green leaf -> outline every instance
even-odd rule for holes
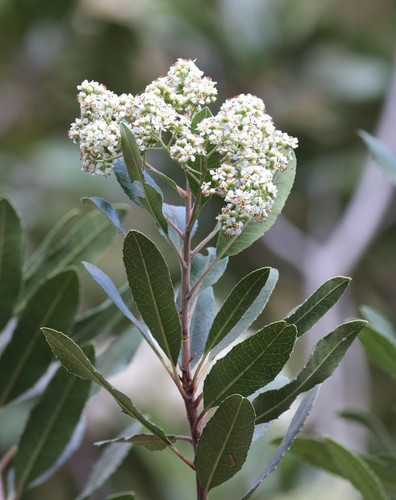
[[[348,479],[341,469],[336,464],[333,457],[330,452],[323,439],[314,438],[305,436],[301,436],[296,438],[290,450],[291,453],[303,459],[312,465],[334,474],[344,477]],[[396,494],[396,469],[392,470],[386,462],[376,457],[359,453],[359,457],[366,462],[383,483],[387,491],[392,494]],[[280,440],[275,440],[276,444]]]
[[[375,473],[371,469],[367,463],[355,453],[349,450],[330,438],[325,438],[325,444],[336,465],[344,477],[348,479],[352,484],[362,495],[364,500],[388,500],[388,497],[383,486]]]
[[[205,347],[205,353],[209,352],[229,334],[231,342],[246,330],[262,311],[277,280],[277,271],[267,267],[252,272],[242,279],[233,289],[218,312],[213,322]]]
[[[8,199],[2,196],[0,199],[0,331],[3,329],[11,317],[19,293],[22,276],[22,265],[24,241],[24,232],[20,218],[16,210]]]
[[[185,231],[185,215],[186,211],[184,206],[179,206],[163,203],[163,212],[169,221],[173,222],[173,224],[179,228],[184,234]],[[184,244],[182,239],[179,235],[171,225],[169,225],[168,230],[169,237],[170,237],[179,250],[182,250]],[[196,221],[193,226],[191,233],[191,237],[193,237],[198,227],[198,221]]]
[[[342,417],[362,425],[371,432],[380,446],[392,453],[396,453],[396,443],[392,435],[388,431],[381,419],[374,414],[369,412],[354,410],[347,410],[340,413]]]
[[[394,377],[396,377],[396,342],[390,339],[388,335],[380,332],[368,325],[362,331],[359,336],[360,341],[371,360],[375,363],[382,369]]]
[[[46,371],[52,360],[52,355],[40,331],[40,327],[47,325],[57,328],[69,329],[73,321],[79,301],[79,283],[78,276],[75,270],[71,269],[56,275],[52,278],[43,283],[28,303],[20,317],[12,338],[6,347],[0,360],[0,379],[2,383],[0,387],[0,406],[11,401],[20,396],[32,387]]]
[[[308,392],[300,404],[292,419],[287,431],[279,445],[274,455],[261,472],[256,480],[251,484],[247,493],[243,496],[241,500],[245,500],[250,497],[262,482],[270,473],[274,471],[289,449],[296,437],[300,432],[307,418],[311,411],[317,396],[320,387],[315,387]]]
[[[93,365],[85,355],[78,345],[74,343],[71,339],[62,333],[48,328],[41,328],[44,334],[46,339],[54,353],[64,367],[76,376],[93,381],[103,387],[115,400],[125,414],[137,420],[166,443],[170,444],[166,436],[162,430],[143,416],[128,397],[120,391],[113,387]]]
[[[371,307],[367,306],[361,306],[360,310],[364,319],[366,319],[369,323],[376,331],[381,332],[385,336],[391,341],[396,342],[396,330],[388,319],[377,310]]]
[[[128,454],[132,447],[132,443],[113,443],[106,447],[94,464],[82,491],[78,496],[76,500],[82,500],[88,498],[96,492],[112,475],[122,463]],[[139,422],[135,422],[124,431],[124,433],[136,433],[140,426]]]
[[[225,272],[228,262],[228,258],[221,259],[220,261],[213,265],[214,260],[216,259],[216,251],[214,247],[209,247],[206,249],[208,255],[197,254],[192,261],[191,268],[191,285],[193,286],[205,271],[211,266],[213,266],[200,285],[200,290],[213,285],[218,281]]]
[[[104,250],[109,246],[113,239],[115,234],[113,225],[101,213],[95,212],[90,212],[77,223],[73,227],[67,234],[63,240],[56,246],[27,282],[24,292],[24,301],[26,301],[34,292],[42,281],[62,270],[73,265],[79,265],[82,260],[94,260],[101,255]],[[24,308],[24,302],[19,306]],[[125,213],[122,209],[121,216]]]
[[[123,155],[132,186],[129,190],[133,200],[146,209],[157,222],[163,231],[168,232],[168,224],[162,212],[162,195],[160,191],[150,183],[146,182],[144,174],[144,167],[141,153],[134,137],[130,129],[125,123],[121,123],[120,127],[121,133],[121,142]]]
[[[99,197],[83,197],[81,200],[84,205],[88,204],[93,205],[99,209],[112,223],[120,232],[125,237],[126,232],[122,224],[121,220],[117,211],[112,205],[105,200]]]
[[[131,491],[125,491],[127,492],[123,492],[117,493],[107,496],[105,500],[137,500],[137,497],[135,492]]]
[[[296,338],[297,331],[294,325],[288,325],[283,320],[266,326],[255,334],[237,345],[227,354],[216,362],[205,379],[203,392],[205,409],[216,406],[228,396],[234,394],[239,394],[243,396],[248,396],[272,381],[285,365],[291,354]]]
[[[130,436],[123,436],[108,440],[97,442],[95,444],[100,446],[109,444],[118,443],[131,443],[135,445],[142,446],[151,451],[161,451],[167,448],[169,446],[161,440],[158,436],[152,434],[141,433],[137,434],[134,434]],[[178,440],[178,436],[167,435],[168,440],[172,443],[174,443]]]
[[[51,475],[62,465],[67,457],[60,461],[61,456],[70,441],[79,422],[86,402],[89,396],[90,381],[80,380],[72,376],[62,368],[60,368],[45,390],[37,405],[33,409],[19,443],[14,462],[15,470],[15,479],[16,489],[19,496],[31,482],[37,484],[40,478],[44,473],[46,480],[48,470],[51,469]],[[92,358],[94,354],[92,346],[89,351]]]
[[[370,134],[362,130],[357,133],[363,140],[366,144],[375,161],[376,161],[383,170],[390,178],[393,183],[396,183],[396,154],[392,151],[380,141]]]
[[[239,395],[232,395],[222,403],[204,428],[197,447],[195,462],[196,471],[206,494],[210,489],[223,483],[235,475],[242,467],[246,459],[251,443],[254,430],[254,423],[255,415],[251,402]]]
[[[300,336],[311,328],[340,298],[349,284],[351,280],[350,278],[341,276],[332,278],[324,283],[302,304],[293,310],[285,319],[289,323],[294,324],[298,330],[298,336]]]
[[[306,365],[290,383],[277,390],[270,390],[259,395],[253,402],[257,416],[256,423],[261,423],[268,422],[276,418],[289,408],[292,403],[298,395],[309,390],[316,385],[321,383],[332,374],[345,354],[350,345],[365,325],[365,321],[352,321],[341,325],[336,329],[318,342],[310,356]]]
[[[199,291],[195,309],[191,320],[190,339],[190,351],[193,358],[190,365],[194,366],[203,353],[208,334],[209,331],[216,313],[215,300],[214,292],[212,286]]]
[[[162,255],[153,242],[140,232],[131,230],[128,233],[124,241],[123,254],[124,263],[129,283],[134,300],[143,318],[151,333],[169,359],[176,365],[181,345],[181,325],[174,298],[174,292],[167,265]]]
[[[60,240],[60,235],[64,233],[69,225],[77,219],[80,215],[80,210],[74,209],[64,215],[49,231],[43,240],[34,252],[29,258],[24,270],[24,280],[26,281],[37,269],[45,259],[47,255],[49,255],[56,241]]]
[[[213,115],[209,108],[208,107],[204,107],[198,112],[193,116],[191,123],[191,130],[192,132],[196,132],[198,124],[205,119],[212,117]]]
[[[217,246],[217,255],[220,257],[232,256],[251,246],[253,242],[262,237],[267,230],[272,226],[282,210],[293,185],[296,171],[296,160],[294,155],[292,160],[289,164],[286,170],[282,172],[278,172],[274,179],[274,182],[278,189],[278,194],[268,218],[265,222],[261,223],[257,222],[250,222],[246,223],[240,235],[231,237],[227,236],[222,232],[219,235]]]

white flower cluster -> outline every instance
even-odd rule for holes
[[[215,101],[217,93],[215,82],[204,76],[193,61],[179,59],[170,69],[165,77],[159,78],[147,86],[144,92],[136,96],[125,94],[118,96],[99,83],[84,81],[79,87],[78,99],[81,109],[81,116],[72,125],[68,136],[80,145],[83,169],[91,173],[109,174],[115,159],[121,155],[120,121],[126,120],[142,153],[151,148],[161,147],[167,150],[171,158],[187,169],[200,157],[216,154],[219,159],[218,167],[210,170],[211,180],[202,184],[202,195],[209,196],[215,194],[224,198],[226,204],[217,218],[221,222],[224,233],[228,235],[238,235],[247,221],[265,221],[277,195],[277,190],[273,181],[276,172],[285,169],[292,157],[292,151],[297,145],[297,140],[275,129],[271,117],[267,114],[262,100],[252,95],[240,95],[225,102],[216,116],[204,119],[192,129],[192,119],[204,106]]]
[[[292,157],[292,150],[297,147],[297,140],[275,129],[271,117],[267,114],[262,100],[254,96],[248,94],[238,96],[225,102],[216,116],[208,118],[198,124],[197,129],[201,136],[220,154],[220,164],[218,168],[210,170],[211,180],[202,184],[202,192],[204,196],[216,194],[224,198],[227,203],[217,218],[221,222],[224,233],[231,236],[240,234],[244,224],[248,221],[265,222],[277,196],[277,189],[273,181],[275,172],[285,169]]]
[[[68,135],[74,142],[79,143],[84,170],[93,173],[108,174],[112,167],[112,163],[121,153],[119,122],[124,119],[128,122],[132,132],[142,153],[151,147],[164,146],[161,135],[167,132],[171,134],[173,140],[169,150],[171,157],[183,166],[190,161],[194,161],[197,155],[206,154],[203,147],[204,139],[191,133],[191,117],[205,105],[214,101],[217,93],[214,82],[202,74],[193,61],[179,59],[170,69],[167,75],[151,83],[142,94],[135,96],[128,94],[116,95],[100,83],[84,81],[79,87],[78,99],[81,109],[81,116],[72,125]]]

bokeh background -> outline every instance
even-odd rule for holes
[[[390,0],[106,0],[0,0],[0,191],[8,193],[19,207],[29,231],[28,252],[34,249],[51,226],[66,212],[80,205],[81,196],[100,196],[112,201],[126,201],[113,178],[97,178],[81,172],[78,148],[67,139],[67,129],[78,113],[76,86],[84,79],[97,80],[116,92],[141,92],[150,81],[164,74],[178,57],[196,59],[198,66],[219,83],[218,106],[225,98],[248,92],[262,97],[278,128],[299,138],[297,179],[282,218],[266,237],[230,262],[230,273],[216,286],[219,297],[224,297],[241,276],[260,266],[269,265],[280,269],[280,281],[262,321],[279,319],[325,279],[336,274],[352,275],[353,283],[342,304],[330,313],[292,359],[291,372],[297,371],[314,340],[347,317],[357,316],[360,303],[378,307],[396,324],[396,212],[392,185],[370,160],[356,130],[363,129],[376,135],[396,152],[396,80],[395,75],[396,3]],[[334,378],[325,384],[308,430],[330,434],[359,449],[376,445],[337,416],[337,411],[347,408],[371,408],[395,435],[395,385],[375,367],[371,366],[357,344]],[[190,475],[170,455],[134,450],[113,480],[115,489],[134,488],[144,500],[182,500],[193,498]],[[83,448],[46,486],[31,492],[27,498],[73,499],[97,451],[91,447],[91,441],[112,435],[125,422],[108,400],[96,400],[89,407],[91,422]],[[348,487],[289,458],[253,498],[290,499],[329,498],[354,498]],[[164,379],[141,350],[135,359],[135,365],[118,382],[174,432],[179,424],[173,395],[155,381]],[[214,492],[213,498],[237,498],[274,450],[265,442],[254,448],[251,460],[236,480]],[[124,280],[120,256],[121,241],[117,241],[99,264],[120,285]],[[126,226],[142,229],[159,242],[152,223],[141,210],[131,207]],[[85,276],[83,309],[104,300],[97,287]],[[0,448],[4,451],[13,432],[18,433],[17,417],[14,426],[0,433]],[[208,228],[216,213],[216,206],[205,211]],[[173,168],[163,158],[157,158],[163,169]],[[109,491],[105,488],[97,498],[104,498]],[[282,421],[273,433],[282,433]]]

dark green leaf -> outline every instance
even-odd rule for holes
[[[392,376],[396,378],[396,342],[390,339],[388,335],[378,331],[370,326],[366,326],[359,335],[359,339],[371,360],[377,364],[381,368]]]
[[[124,237],[126,233],[123,227],[121,220],[117,211],[112,205],[105,200],[101,198],[97,197],[83,197],[81,201],[84,205],[89,204],[93,205],[99,209],[112,223],[120,232]]]
[[[311,411],[317,396],[320,387],[315,387],[308,392],[302,401],[293,417],[286,433],[284,436],[271,460],[266,465],[258,477],[251,485],[248,491],[241,500],[245,500],[251,496],[261,483],[270,473],[274,471],[289,449],[296,437],[300,432],[308,416]]]
[[[111,394],[124,413],[137,420],[166,443],[168,443],[167,437],[161,429],[144,417],[127,396],[112,386],[92,364],[77,344],[76,344],[68,337],[60,332],[47,328],[41,328],[44,334],[46,339],[54,353],[64,367],[73,374],[84,379],[90,380],[98,384]]]
[[[13,309],[20,289],[22,274],[22,266],[24,239],[24,233],[19,215],[8,199],[4,197],[0,197],[0,331],[4,328],[12,315]]]
[[[357,454],[349,450],[330,438],[325,438],[325,444],[336,465],[343,476],[349,480],[352,484],[362,495],[363,499],[368,500],[388,500],[388,497],[383,486],[375,473],[371,469],[367,463]]]
[[[394,152],[390,150],[387,146],[373,136],[362,130],[357,133],[364,141],[373,157],[386,174],[388,175],[393,183],[396,183],[396,156]]]
[[[230,342],[245,332],[250,325],[258,316],[262,311],[277,280],[277,271],[267,267],[254,271],[242,279],[232,290],[214,319],[205,347],[205,353],[208,353],[228,335],[230,335]]]
[[[234,394],[239,394],[243,396],[248,396],[272,381],[285,365],[291,354],[296,338],[297,331],[294,325],[288,325],[284,320],[267,326],[252,336],[237,345],[221,359],[216,362],[207,376],[204,383],[204,404],[205,408],[216,406],[228,396]]]
[[[28,303],[20,317],[11,341],[6,347],[0,360],[0,379],[2,383],[0,387],[0,406],[11,401],[20,396],[32,387],[46,371],[52,359],[52,355],[40,331],[40,327],[47,325],[57,328],[69,329],[73,321],[79,301],[79,281],[76,271],[71,269],[58,274],[43,283]]]
[[[37,405],[33,409],[19,443],[14,463],[15,469],[15,481],[16,489],[19,495],[32,483],[38,484],[39,479],[44,473],[48,477],[46,473],[50,468],[52,474],[63,464],[66,456],[62,461],[58,461],[67,446],[81,418],[82,412],[89,395],[90,381],[80,380],[72,376],[62,368],[60,368],[45,390]],[[89,354],[92,359],[94,355],[92,346],[89,350]]]
[[[208,107],[204,107],[204,108],[194,115],[191,122],[191,130],[192,132],[196,132],[198,124],[205,119],[212,117],[213,115],[209,108]]]
[[[351,279],[343,276],[330,279],[324,283],[302,304],[293,310],[285,319],[288,323],[292,323],[298,328],[298,337],[309,330],[340,298],[349,284]]]
[[[388,319],[378,311],[372,307],[366,306],[361,306],[360,310],[364,319],[366,319],[375,330],[381,333],[385,336],[391,341],[396,342],[396,330]]]
[[[253,242],[262,237],[267,230],[272,226],[282,210],[293,185],[296,171],[296,160],[294,155],[292,160],[289,164],[287,168],[284,172],[278,172],[274,180],[274,182],[278,189],[278,194],[274,204],[267,220],[263,223],[253,222],[246,223],[240,235],[231,237],[225,235],[221,232],[218,239],[217,248],[217,254],[219,257],[232,256],[251,246]]]
[[[174,296],[174,292],[166,262],[160,252],[151,240],[141,233],[136,231],[129,231],[124,241],[123,255],[126,272],[134,300],[143,318],[151,333],[169,359],[176,365],[181,345],[181,327],[179,315],[177,311]]]
[[[82,500],[88,498],[98,490],[112,475],[116,471],[128,454],[132,447],[132,443],[113,443],[106,447],[98,459],[94,464],[82,491],[79,495],[76,500]],[[139,422],[135,422],[123,432],[127,434],[137,432],[140,426]]]
[[[216,313],[214,292],[211,286],[200,291],[198,295],[197,302],[191,321],[190,338],[190,351],[193,358],[191,364],[194,366],[203,353],[208,333],[213,322]]]
[[[101,213],[95,212],[91,212],[85,216],[76,224],[72,228],[61,242],[54,248],[52,252],[39,267],[26,284],[24,300],[26,301],[32,294],[39,284],[48,277],[72,265],[79,265],[82,260],[95,260],[109,246],[113,239],[115,234],[113,225]],[[126,212],[121,210],[120,217]]]
[[[214,265],[213,264],[216,257],[216,251],[214,247],[209,247],[205,250],[207,250],[208,255],[197,254],[192,261],[191,272],[191,285],[194,285],[201,276],[209,267],[213,265],[213,266],[209,272],[205,277],[202,282],[200,286],[200,290],[206,287],[214,285],[221,277],[224,273],[228,263],[228,258],[222,259]]]
[[[121,123],[120,127],[121,135],[121,142],[123,155],[127,169],[128,174],[131,182],[138,181],[143,185],[144,181],[143,170],[144,172],[144,166],[142,157],[142,153],[140,151],[132,132],[126,123]]]
[[[239,395],[232,395],[223,402],[206,425],[198,443],[195,459],[196,470],[206,494],[213,487],[223,483],[235,475],[242,467],[246,459],[253,435],[255,414],[252,406],[248,400]]]
[[[335,462],[323,439],[314,438],[305,436],[301,436],[296,438],[290,450],[290,452],[305,460],[312,465],[320,468],[334,474],[344,477],[343,470],[340,469]],[[379,478],[383,483],[388,492],[392,494],[396,494],[396,469],[392,470],[386,462],[376,457],[360,454],[360,458],[364,460]],[[279,439],[274,442],[279,444]]]
[[[396,453],[396,443],[391,434],[389,433],[381,419],[374,414],[369,412],[354,410],[348,410],[340,412],[340,416],[358,423],[362,425],[372,433],[376,439],[376,443],[377,442],[386,450],[390,452]]]
[[[270,390],[259,395],[253,402],[257,417],[256,423],[261,423],[268,422],[276,418],[289,408],[292,403],[298,395],[312,388],[316,385],[321,383],[332,374],[345,354],[350,345],[365,325],[365,321],[352,321],[341,325],[336,329],[318,342],[310,356],[306,365],[290,383],[277,390]]]

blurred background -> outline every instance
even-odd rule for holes
[[[164,74],[178,57],[196,59],[197,66],[219,83],[218,108],[225,98],[248,92],[262,97],[278,128],[299,138],[297,179],[282,217],[269,233],[247,251],[231,259],[229,275],[216,286],[219,296],[223,298],[242,276],[260,266],[272,265],[280,270],[280,282],[261,321],[278,320],[329,277],[342,273],[354,277],[346,298],[319,325],[292,360],[291,373],[297,371],[314,340],[348,317],[359,316],[358,306],[365,303],[378,308],[396,324],[396,213],[392,185],[370,160],[356,130],[362,129],[374,134],[396,151],[396,83],[395,74],[396,4],[393,0],[190,0],[0,0],[0,192],[8,193],[20,210],[29,231],[28,251],[33,251],[50,227],[66,212],[80,205],[81,196],[100,196],[112,202],[127,201],[113,178],[93,177],[80,171],[79,148],[67,139],[68,128],[79,112],[75,87],[84,79],[99,81],[115,92],[140,93],[149,82]],[[371,408],[396,436],[395,384],[369,363],[357,344],[332,380],[325,384],[308,428],[315,432],[325,432],[359,449],[370,445],[360,433],[336,416],[344,408]],[[144,500],[183,500],[191,498],[192,477],[168,453],[156,454],[134,449],[113,480],[115,489],[134,488]],[[89,406],[92,422],[82,450],[46,486],[32,492],[28,498],[50,498],[73,499],[95,453],[91,441],[113,435],[125,422],[109,401],[101,414],[102,400],[97,399]],[[326,498],[349,499],[354,497],[347,484],[339,484],[290,457],[252,498],[291,499]],[[144,407],[154,413],[173,433],[179,425],[173,407],[162,410],[160,403],[174,397],[153,385],[138,367],[147,366],[160,379],[163,373],[147,363],[144,350],[135,357],[135,364],[119,382]],[[214,492],[213,498],[238,498],[273,452],[267,435],[264,442],[254,448],[251,459],[237,478]],[[124,281],[119,239],[99,264],[119,285]],[[131,206],[126,226],[141,229],[159,242],[153,224],[139,209]],[[105,298],[93,283],[85,277],[83,308],[95,305]],[[217,207],[206,209],[207,227],[211,226]],[[5,451],[9,437],[0,431],[0,449]],[[171,168],[163,158],[157,158],[163,169]],[[283,430],[281,421],[273,433],[278,436]]]

